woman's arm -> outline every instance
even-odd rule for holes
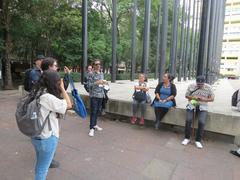
[[[72,108],[72,104],[69,96],[66,91],[64,87],[64,83],[62,78],[61,81],[61,86],[60,86],[63,97],[66,101],[67,103],[67,109],[71,109]]]

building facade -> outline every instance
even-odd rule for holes
[[[222,76],[230,78],[239,78],[240,76],[240,0],[227,0],[226,3],[225,21],[224,26],[224,32],[222,50],[221,62],[220,73]]]

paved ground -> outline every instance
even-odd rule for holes
[[[215,100],[213,103],[209,103],[209,111],[211,112],[230,115],[236,116],[240,116],[240,113],[232,108],[231,105],[231,99],[232,95],[235,90],[240,88],[240,80],[234,80],[220,79],[213,85],[213,89],[215,94]],[[108,94],[111,99],[114,99],[128,101],[132,101],[132,98],[134,82],[132,82],[128,80],[124,80],[122,81],[118,81],[115,83],[110,83],[110,90]],[[179,82],[175,82],[177,89],[177,94],[176,98],[177,104],[177,108],[181,108],[185,109],[187,102],[185,98],[185,93],[189,84],[193,83],[194,81]],[[158,81],[156,80],[149,80],[149,84],[150,88],[149,92],[152,98],[154,98],[154,93],[156,85],[157,87]],[[80,83],[76,83],[76,86],[81,94],[87,94],[83,87]]]
[[[104,132],[98,132],[94,138],[87,137],[89,121],[83,121],[79,118],[73,115],[67,115],[66,120],[62,122],[62,129],[60,142],[57,151],[56,159],[61,162],[61,168],[50,170],[48,180],[199,180],[240,180],[240,158],[234,157],[228,151],[235,147],[227,142],[209,140],[204,142],[205,149],[201,150],[196,149],[192,144],[187,147],[180,145],[183,135],[164,129],[157,131],[150,127],[141,128],[137,126],[133,126],[127,123],[106,119],[102,119],[99,124],[104,128]],[[28,138],[22,135],[18,130],[16,126],[14,115],[17,100],[16,91],[0,91],[0,155],[0,180],[29,180],[33,179],[34,154],[33,148]]]

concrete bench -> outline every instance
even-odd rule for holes
[[[239,145],[240,147],[240,118],[239,116],[231,115],[220,114],[220,113],[209,112],[208,117],[206,123],[205,130],[216,133],[233,136],[236,137],[235,140],[235,144]],[[132,115],[132,103],[131,101],[127,101],[116,99],[112,99],[110,98],[107,104],[106,108],[106,112],[109,113],[117,115],[129,117],[129,119]],[[185,109],[180,108],[176,108],[176,109],[169,111],[162,121],[162,122],[166,124],[184,127],[185,125],[185,120],[186,114]],[[147,107],[145,115],[145,119],[152,121],[155,121],[155,116],[154,109],[149,105],[147,105]],[[81,98],[82,97],[85,104],[86,104],[87,108],[89,108],[90,103],[88,95],[81,94]],[[21,95],[25,95],[26,93],[24,90],[23,86],[19,86],[19,91]],[[195,124],[197,128],[197,123],[195,123]]]
[[[236,136],[240,134],[240,120],[239,116],[226,115],[217,113],[210,112],[209,111],[208,116],[206,123],[205,130],[216,133],[224,134],[225,135]],[[132,102],[128,101],[109,99],[109,100],[106,107],[106,112],[108,113],[125,116],[130,117],[132,116]],[[181,126],[185,126],[185,120],[186,114],[185,109],[177,108],[168,112],[164,118],[162,122],[167,124]],[[149,105],[147,105],[147,107],[145,115],[145,119],[153,121],[155,121],[155,116],[154,109]],[[87,107],[89,107],[89,97],[86,95],[81,95]],[[197,123],[194,124],[197,126]]]

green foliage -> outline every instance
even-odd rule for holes
[[[48,56],[52,56],[58,59],[61,66],[65,65],[70,66],[80,66],[82,58],[82,26],[81,5],[82,1],[78,0],[73,0],[69,1],[63,0],[21,0],[23,1],[12,0],[10,16],[11,14],[10,29],[13,47],[11,52],[13,57],[18,57],[15,59],[23,60],[27,62],[34,60],[36,54],[42,53]],[[111,0],[88,0],[88,58],[89,62],[96,58],[101,59],[105,67],[111,67],[111,29],[112,15],[111,6],[112,8]],[[118,39],[117,52],[118,62],[125,61],[129,68],[131,56],[131,35],[132,13],[132,0],[118,0],[117,9]],[[156,57],[157,18],[158,6],[161,1],[157,0],[152,0],[151,15],[151,26],[150,45],[149,64],[150,72],[154,72]],[[137,53],[137,70],[141,67],[144,20],[144,1],[138,1],[137,26],[137,44],[136,49]],[[172,22],[172,1],[169,1],[169,31],[167,57],[169,57],[170,41],[170,29]],[[117,75],[117,79],[128,79],[130,75],[126,73]],[[0,38],[0,51],[3,47],[3,43]],[[76,75],[76,80],[80,79]]]
[[[74,82],[80,82],[81,80],[81,74],[76,72],[72,72],[71,75],[72,78]],[[65,73],[63,72],[59,72],[62,79],[64,77]]]

